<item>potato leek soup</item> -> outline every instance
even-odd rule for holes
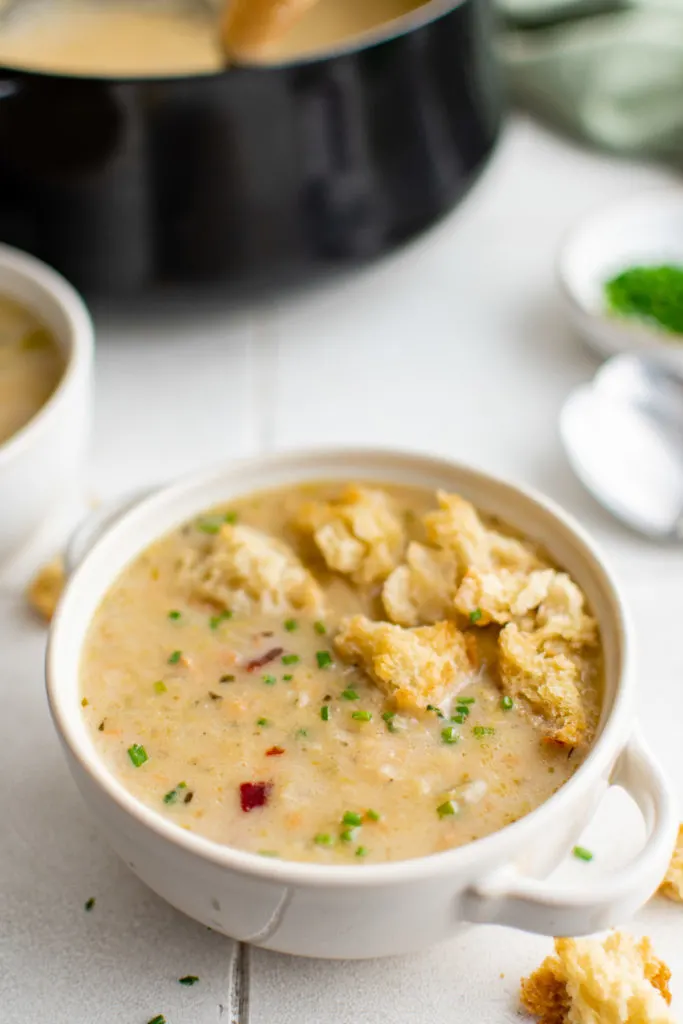
[[[54,336],[31,311],[9,298],[0,296],[0,445],[28,423],[52,395],[64,372],[64,359]]]
[[[131,794],[178,826],[224,844],[268,856],[325,864],[356,864],[411,858],[447,850],[501,829],[546,801],[580,766],[595,735],[603,690],[600,636],[579,587],[536,546],[485,517],[459,495],[392,486],[319,483],[259,493],[206,513],[159,540],[125,569],[101,602],[87,635],[81,666],[82,711],[101,759]]]

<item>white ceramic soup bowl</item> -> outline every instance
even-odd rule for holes
[[[52,331],[65,356],[65,370],[53,394],[25,426],[0,445],[0,564],[14,554],[48,516],[58,502],[77,486],[84,460],[89,430],[93,344],[92,322],[85,306],[76,291],[57,273],[41,262],[8,246],[0,245],[0,297],[6,296],[31,309]]]
[[[106,529],[74,572],[52,626],[47,657],[47,684],[51,711],[77,785],[108,841],[138,876],[168,902],[205,925],[232,937],[286,953],[318,957],[363,958],[413,951],[451,936],[465,922],[499,923],[547,935],[584,934],[610,926],[632,914],[657,889],[672,853],[677,825],[673,798],[656,762],[636,735],[633,707],[635,679],[630,632],[621,600],[603,563],[580,527],[549,501],[484,474],[447,461],[412,454],[349,450],[284,454],[234,462],[217,471],[196,475],[143,500]],[[374,480],[456,491],[541,543],[583,586],[601,626],[606,662],[605,706],[595,747],[570,781],[537,810],[497,833],[455,850],[406,861],[372,865],[324,866],[271,859],[223,846],[181,829],[131,796],[100,760],[80,712],[79,663],[88,626],[101,599],[125,565],[159,537],[209,507],[257,490],[318,479]],[[645,819],[648,835],[644,846],[631,863],[602,884],[562,890],[544,879],[571,849],[609,785],[621,785],[634,797]]]

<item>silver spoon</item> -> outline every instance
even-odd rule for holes
[[[654,356],[622,355],[608,360],[590,383],[577,388],[568,398],[561,412],[560,423],[561,435],[570,464],[583,484],[607,510],[631,528],[653,539],[683,541],[683,375]]]

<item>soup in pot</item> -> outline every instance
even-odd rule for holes
[[[208,0],[188,0],[184,3],[158,3],[148,0],[135,4],[113,0],[79,0],[47,6],[27,1],[24,10],[14,11],[0,34],[0,65],[67,75],[155,77],[169,75],[187,75],[218,72],[226,65],[220,42],[219,23],[220,3],[215,4]],[[421,5],[424,0],[319,0],[291,30],[271,44],[263,54],[265,59],[275,62],[328,50],[392,20]]]
[[[128,565],[102,600],[88,631],[81,662],[82,711],[99,757],[130,794],[179,827],[217,842],[263,855],[322,864],[358,864],[412,858],[447,850],[495,832],[541,805],[580,767],[595,737],[601,707],[603,671],[599,630],[579,587],[536,545],[483,516],[461,496],[396,486],[322,483],[253,494],[201,515],[159,540]]]
[[[52,395],[64,372],[64,361],[62,353],[53,334],[32,312],[12,299],[0,295],[0,444],[6,441],[29,422]]]

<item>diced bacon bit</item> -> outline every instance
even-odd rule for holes
[[[273,746],[266,751],[266,756],[279,756],[285,753],[285,749],[281,747],[277,746]]]
[[[270,796],[273,784],[270,782],[260,782],[252,783],[248,782],[240,785],[240,802],[242,811],[247,813],[256,808],[262,807],[266,805]]]
[[[261,667],[267,664],[283,654],[285,650],[281,647],[274,647],[259,657],[248,662],[245,667],[247,672],[252,672]]]

